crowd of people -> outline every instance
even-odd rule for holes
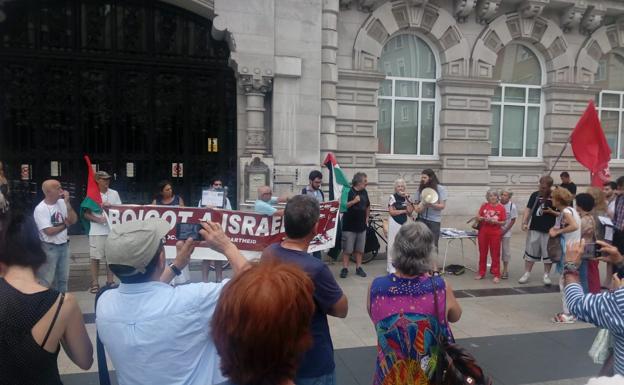
[[[178,240],[174,260],[165,260],[163,237],[169,232],[169,223],[160,219],[136,220],[112,226],[100,212],[76,212],[58,180],[47,180],[42,186],[45,198],[31,215],[7,208],[0,216],[0,371],[6,384],[61,384],[56,358],[62,346],[70,360],[86,371],[93,363],[93,349],[76,299],[67,289],[69,251],[67,227],[82,219],[88,229],[93,282],[89,291],[100,292],[96,310],[96,330],[116,371],[119,384],[178,384],[281,385],[336,384],[336,371],[328,317],[346,318],[350,303],[327,264],[307,250],[316,234],[320,216],[322,173],[315,170],[309,176],[309,185],[297,195],[277,198],[268,186],[259,187],[254,209],[265,215],[281,215],[287,237],[265,249],[258,261],[248,261],[215,222],[201,223],[201,241]],[[543,284],[551,285],[550,273],[553,263],[559,271],[563,310],[553,317],[553,322],[568,323],[582,320],[608,330],[613,339],[611,375],[624,375],[624,193],[624,178],[581,194],[565,172],[561,174],[562,183],[556,187],[550,175],[540,178],[538,191],[532,193],[520,218],[510,190],[488,190],[477,213],[479,268],[475,279],[485,279],[489,253],[494,284],[509,277],[510,239],[516,219],[522,219],[522,230],[526,231],[525,271],[518,283],[528,283],[534,263],[544,264]],[[423,170],[417,191],[411,197],[404,180],[398,179],[388,203],[389,223],[388,274],[372,280],[365,305],[376,332],[378,344],[373,384],[437,383],[445,361],[439,358],[442,345],[455,342],[450,324],[461,319],[462,309],[449,282],[437,273],[436,257],[442,217],[449,195],[432,170]],[[342,220],[341,248],[344,262],[338,277],[347,278],[350,258],[356,261],[355,275],[367,277],[361,265],[371,204],[367,191],[367,174],[354,174]],[[182,276],[198,243],[224,255],[233,269],[230,280],[217,273],[216,282],[177,284],[176,277]],[[110,188],[110,174],[100,171],[95,176],[104,207],[122,203],[118,193]],[[163,181],[152,204],[184,206],[183,198],[175,194],[172,183]],[[98,279],[99,260],[104,260],[108,272],[106,291],[100,291]],[[601,289],[598,261],[606,261],[613,276],[601,281],[612,286]],[[426,202],[421,196],[427,187],[438,193],[435,202]],[[211,186],[218,189],[224,183],[215,179]],[[277,202],[285,203],[283,210],[272,206]],[[473,383],[487,383],[484,378],[475,378]]]

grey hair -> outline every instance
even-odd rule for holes
[[[431,254],[434,248],[434,239],[433,234],[427,226],[421,222],[406,222],[399,230],[395,238],[392,251],[394,255],[393,261],[396,269],[402,273],[408,275],[420,275],[432,270],[433,262],[432,264]]]
[[[488,190],[485,195],[486,200],[488,199],[490,195],[495,195],[499,200],[500,198],[499,191],[496,189],[492,188]]]
[[[357,172],[353,177],[352,182],[352,186],[355,186],[363,182],[364,180],[367,176],[364,172]]]
[[[406,182],[403,178],[399,178],[394,181],[394,187],[395,191],[396,189],[399,185],[405,185],[406,187]]]
[[[509,188],[502,188],[499,193],[501,196],[503,193],[507,193],[511,199],[512,196],[513,198],[513,191]]]

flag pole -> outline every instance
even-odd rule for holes
[[[558,162],[562,156],[568,145],[570,143],[571,137],[568,137],[568,138],[560,152],[554,162],[547,175],[550,176],[554,170]]]

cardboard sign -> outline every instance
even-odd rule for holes
[[[141,220],[151,218],[161,218],[170,223],[170,230],[165,239],[165,251],[168,258],[175,258],[175,248],[176,240],[175,226],[179,223],[197,223],[208,221],[218,223],[234,244],[249,258],[258,257],[265,248],[273,243],[280,242],[285,236],[283,217],[261,215],[251,212],[223,210],[219,209],[141,205],[114,205],[106,209],[110,226],[134,220]],[[320,203],[320,215],[317,234],[311,243],[308,252],[318,251],[332,248],[336,240],[336,227],[339,205],[338,201]],[[193,259],[226,260],[225,256],[209,248],[199,244],[192,255]]]

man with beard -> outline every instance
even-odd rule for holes
[[[549,236],[549,231],[554,225],[559,212],[554,209],[551,197],[551,189],[553,185],[553,179],[549,176],[542,176],[539,181],[539,190],[532,193],[526,206],[523,213],[522,231],[528,231],[524,255],[525,263],[525,273],[518,281],[521,285],[528,282],[533,265],[537,262],[544,262],[544,270],[543,283],[548,286],[552,284],[549,275],[552,265],[550,258],[547,251],[547,247]]]
[[[421,174],[421,181],[418,190],[415,194],[414,199],[415,202],[420,202],[415,208],[415,212],[418,213],[418,220],[424,223],[432,232],[434,236],[434,241],[437,251],[440,232],[442,212],[445,208],[447,197],[447,192],[445,187],[439,183],[439,181],[436,175],[432,169],[424,169]],[[426,188],[430,188],[434,190],[438,193],[439,198],[437,202],[432,204],[426,203],[421,201],[421,192]]]
[[[615,211],[615,202],[617,197],[616,192],[617,188],[617,184],[612,181],[603,183],[603,192],[605,193],[605,197],[607,201],[607,213],[612,219]]]

